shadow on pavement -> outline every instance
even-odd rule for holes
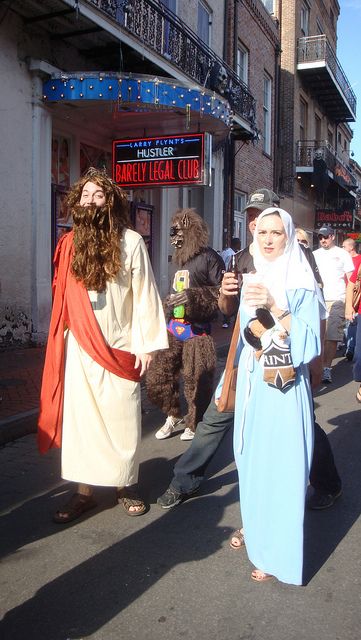
[[[96,508],[86,513],[79,519],[68,524],[56,524],[52,522],[52,515],[67,502],[72,494],[76,489],[76,484],[71,482],[64,482],[53,489],[44,493],[40,496],[27,499],[22,504],[11,509],[6,514],[1,516],[0,557],[4,557],[15,552],[26,545],[55,534],[75,526],[80,522],[88,519],[101,512],[116,507],[115,490],[111,487],[94,487],[94,496],[98,504]],[[139,492],[146,502],[155,502],[157,497],[162,491],[159,480],[167,474],[170,462],[164,458],[157,458],[140,463],[139,478]],[[152,493],[156,493],[156,496],[150,496],[150,488]],[[154,479],[153,483],[148,482],[150,478]]]
[[[56,640],[75,639],[87,637],[103,626],[151,588],[161,578],[179,564],[198,561],[215,553],[230,534],[230,530],[219,525],[226,507],[237,499],[237,492],[234,486],[224,497],[208,496],[186,502],[181,509],[165,513],[155,521],[75,567],[44,586],[31,598],[5,615],[0,630],[3,638],[14,640],[23,640],[28,637]],[[187,544],[182,544],[182,537],[187,534]]]
[[[355,410],[332,418],[329,422],[339,427],[328,435],[335,457],[335,461],[342,481],[343,491],[341,497],[337,499],[333,507],[320,511],[306,511],[305,521],[304,562],[304,581],[306,585],[328,559],[359,517],[361,512],[361,417],[360,410]]]
[[[16,552],[19,549],[38,540],[57,534],[61,530],[68,529],[80,522],[80,519],[67,525],[58,525],[52,522],[52,516],[69,498],[76,488],[76,484],[69,482],[63,482],[50,490],[46,492],[46,484],[50,479],[59,477],[59,451],[55,450],[55,455],[42,458],[41,462],[45,467],[46,471],[44,487],[44,472],[40,475],[37,482],[33,481],[28,496],[22,489],[22,500],[19,506],[14,505],[14,495],[4,493],[1,497],[1,508],[6,513],[1,516],[0,547],[0,558]],[[139,471],[139,493],[147,503],[156,504],[157,497],[163,493],[170,483],[173,473],[173,468],[179,456],[172,459],[160,458],[152,458],[141,463]],[[218,449],[207,470],[206,477],[197,495],[213,493],[226,484],[237,482],[237,471],[206,481],[210,476],[214,476],[233,462],[232,435],[232,429],[230,433],[226,433]],[[110,487],[95,487],[94,494],[99,506],[83,515],[81,521],[88,519],[100,512],[115,507],[115,491]],[[34,493],[41,491],[41,495],[33,497]]]
[[[315,399],[322,396],[339,388],[343,387],[353,380],[353,369],[352,364],[345,358],[340,358],[332,367],[332,384],[323,383],[320,388],[315,391],[314,396]]]

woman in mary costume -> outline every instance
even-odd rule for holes
[[[308,262],[299,248],[291,216],[283,209],[269,208],[262,212],[258,218],[254,240],[254,261],[256,273],[243,287],[240,308],[241,336],[235,411],[234,448],[239,477],[240,501],[245,543],[249,559],[255,567],[251,577],[258,582],[274,577],[283,582],[298,585],[302,584],[303,562],[303,529],[305,498],[313,445],[313,406],[308,365],[321,351],[320,319],[325,317],[323,299]]]

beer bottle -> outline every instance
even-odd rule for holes
[[[230,259],[228,270],[230,272],[232,272],[237,278],[240,274],[240,272],[237,265],[236,254],[233,254]]]
[[[237,254],[233,254],[230,259],[229,265],[228,268],[228,272],[232,272],[237,279],[238,281],[238,286],[240,289],[242,282],[242,275],[237,263]]]

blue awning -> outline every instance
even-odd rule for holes
[[[123,74],[105,73],[80,73],[62,74],[51,78],[43,82],[43,101],[50,103],[72,103],[73,105],[92,104],[108,102],[112,103],[114,111],[121,113],[148,113],[159,114],[159,120],[166,118],[164,112],[170,113],[174,112],[184,117],[193,125],[196,118],[199,130],[216,131],[227,135],[232,119],[232,113],[229,103],[217,94],[198,86],[184,83],[167,78],[156,78],[148,76],[131,76]]]

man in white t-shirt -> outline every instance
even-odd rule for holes
[[[323,375],[322,382],[332,383],[331,370],[332,361],[336,354],[337,346],[337,342],[342,342],[345,319],[345,303],[346,283],[354,269],[353,261],[348,252],[342,248],[335,246],[335,239],[334,230],[326,224],[317,231],[320,244],[320,248],[313,252],[323,283],[323,291],[329,315],[326,324],[326,328],[323,359]]]

